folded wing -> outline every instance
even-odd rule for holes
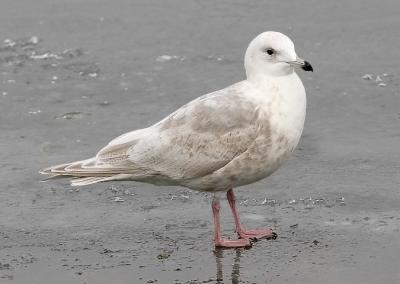
[[[257,136],[259,128],[259,114],[258,107],[240,93],[240,86],[234,85],[223,90],[203,96],[182,107],[158,123],[150,127],[125,134],[113,140],[97,154],[95,158],[45,169],[44,173],[84,177],[86,181],[91,183],[115,179],[125,179],[142,180],[148,177],[158,177],[167,183],[177,184],[181,181],[204,176],[221,168],[242,153],[246,151]]]

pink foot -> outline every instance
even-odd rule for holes
[[[252,246],[251,242],[249,238],[245,238],[236,240],[232,240],[222,239],[222,238],[218,240],[215,240],[215,247],[224,248],[249,248]]]
[[[212,202],[212,206],[214,223],[214,237],[215,247],[224,248],[247,248],[251,247],[251,240],[247,238],[248,239],[244,239],[232,240],[224,239],[221,234],[220,221],[219,215],[220,209],[220,204],[218,199],[214,199]]]
[[[277,238],[277,234],[270,229],[257,229],[255,230],[245,230],[238,232],[239,237],[242,239],[251,239],[256,241],[263,238],[271,239],[275,239]]]
[[[276,239],[277,238],[277,234],[270,229],[268,229],[244,230],[241,224],[239,215],[236,208],[236,198],[234,194],[232,189],[231,189],[227,191],[227,198],[233,214],[236,226],[236,231],[241,239],[249,239],[255,241],[262,238],[272,239]]]

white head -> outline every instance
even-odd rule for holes
[[[268,31],[263,33],[262,33],[252,40],[246,51],[245,58],[245,67],[248,80],[259,75],[274,76],[284,76],[293,73],[296,66],[306,71],[313,71],[312,65],[297,56],[295,50],[293,42],[285,35],[278,32]]]

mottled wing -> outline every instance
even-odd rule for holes
[[[246,151],[256,137],[259,129],[258,119],[259,115],[257,105],[243,95],[241,85],[237,84],[223,90],[203,96],[182,107],[160,122],[149,128],[142,130],[139,136],[136,132],[119,137],[97,154],[97,160],[107,164],[115,164],[141,168],[158,175],[164,176],[173,180],[184,180],[204,176],[221,168],[242,153]]]

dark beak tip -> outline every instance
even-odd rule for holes
[[[303,64],[302,69],[305,71],[309,71],[313,72],[313,68],[311,64],[307,61],[304,61],[304,66]]]

